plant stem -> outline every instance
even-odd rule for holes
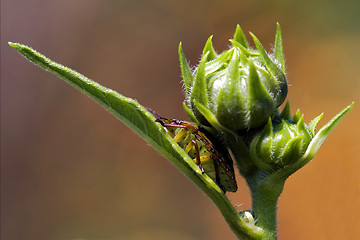
[[[272,175],[264,177],[264,172],[259,170],[247,178],[252,198],[252,210],[256,220],[256,225],[264,230],[264,234],[262,239],[267,240],[277,240],[277,202],[280,195],[283,189],[285,181],[273,181]]]

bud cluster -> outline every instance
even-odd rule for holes
[[[256,36],[250,33],[256,48],[251,48],[248,43],[244,34],[239,25],[237,27],[229,49],[219,54],[215,52],[212,42],[212,35],[206,42],[199,65],[191,71],[180,44],[179,49],[179,56],[183,80],[185,88],[185,109],[192,120],[221,134],[237,162],[240,172],[248,171],[254,164],[260,169],[269,173],[284,169],[290,174],[303,166],[312,159],[330,132],[347,112],[351,109],[352,105],[346,108],[315,134],[315,128],[323,115],[318,116],[307,125],[304,121],[304,117],[300,115],[299,109],[291,118],[289,103],[280,114],[278,108],[284,101],[287,95],[287,82],[285,70],[285,64],[280,27],[278,23],[273,52],[268,54]]]

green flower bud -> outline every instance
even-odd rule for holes
[[[316,126],[321,119],[323,114],[320,115],[314,119],[307,125],[304,122],[304,116],[300,114],[299,109],[291,119],[290,114],[290,108],[288,103],[281,114],[275,116],[272,120],[270,117],[265,127],[263,128],[251,138],[250,145],[250,155],[254,162],[262,169],[270,172],[289,167],[294,167],[292,168],[287,168],[295,171],[304,165],[312,159],[330,132],[347,112],[349,111],[353,104],[349,106],[336,116],[317,133],[315,131]]]
[[[257,159],[257,161],[261,161],[264,165],[273,169],[281,168],[290,164],[296,161],[303,156],[313,136],[311,134],[309,130],[305,125],[303,116],[302,115],[298,121],[287,120],[273,121],[270,118],[260,134],[253,141],[250,146],[252,157]]]
[[[238,24],[234,35],[234,38],[230,40],[232,44],[231,48],[219,54],[216,53],[212,44],[212,35],[208,40],[204,48],[200,63],[192,72],[187,62],[180,43],[179,49],[179,53],[182,75],[185,87],[186,103],[196,120],[202,124],[209,126],[208,119],[202,115],[196,106],[196,102],[204,106],[211,111],[221,125],[234,131],[245,129],[253,128],[265,125],[269,117],[273,116],[277,108],[282,104],[286,97],[287,93],[287,86],[285,72],[285,64],[282,46],[281,30],[278,24],[274,51],[272,55],[268,55],[265,51],[259,40],[251,33],[256,49],[250,48],[244,34]]]

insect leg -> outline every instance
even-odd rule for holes
[[[202,166],[201,165],[199,150],[197,142],[194,140],[190,141],[194,144],[196,155],[196,163],[200,169],[203,175],[205,172]]]

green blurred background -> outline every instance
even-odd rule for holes
[[[245,32],[252,31],[269,51],[273,45],[277,20],[282,26],[289,84],[289,99],[294,113],[299,107],[308,122],[320,113],[325,112],[321,125],[354,100],[358,103],[330,136],[314,160],[288,180],[279,202],[279,239],[354,239],[360,235],[359,221],[360,207],[360,132],[358,127],[360,96],[360,0],[327,1],[285,1],[188,0],[176,1],[158,0],[122,1],[81,0],[41,1],[1,0],[1,240],[126,239],[235,239],[215,205],[174,167],[124,125],[94,102],[54,76],[29,63],[7,45],[8,41],[20,42],[31,46],[54,60],[70,67],[98,82],[140,102],[167,117],[186,119],[182,106],[183,97],[177,52],[178,43],[182,40],[185,53],[192,65],[197,64],[205,42],[210,35],[214,34],[214,46],[219,52],[227,47],[237,24],[241,25]],[[239,191],[228,196],[239,211],[250,208],[249,190],[238,176]]]

